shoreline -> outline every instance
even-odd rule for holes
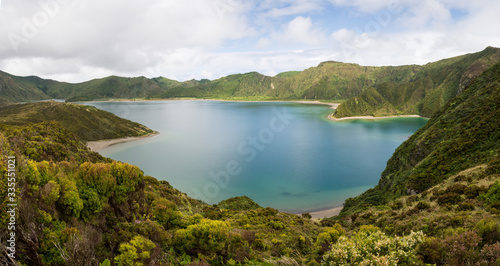
[[[295,103],[310,104],[323,105],[329,105],[332,109],[336,109],[341,103],[335,102],[330,103],[326,102],[322,102],[317,100],[247,100],[215,99],[211,99],[189,98],[171,98],[169,99],[110,99],[106,100],[78,101],[72,103],[96,102],[139,102],[162,101],[177,101],[186,100],[207,101],[211,101],[234,102],[272,102]]]
[[[235,100],[227,99],[211,99],[189,98],[180,98],[158,99],[143,99],[140,98],[136,99],[115,99],[86,101],[78,102],[73,103],[94,102],[139,102],[162,101],[176,101],[185,100],[208,101],[235,102],[265,102],[296,103],[306,104],[323,105],[328,105],[332,109],[336,110],[341,103],[337,102],[322,102],[318,100],[241,100],[233,99]],[[327,118],[332,121],[339,121],[360,119],[369,120],[376,120],[390,118],[403,118],[407,117],[418,118],[427,118],[419,115],[402,115],[380,116],[357,116],[338,118],[333,117],[333,114],[329,114]]]
[[[336,216],[340,213],[343,208],[343,206],[338,206],[340,207],[336,207],[319,211],[311,212],[310,213],[311,217],[312,215],[312,219],[316,219],[329,218],[335,216]]]
[[[336,216],[340,213],[343,208],[343,206],[336,206],[338,207],[326,208],[313,211],[297,213],[291,212],[299,216],[305,213],[309,213],[311,215],[311,219],[319,219],[328,218]]]
[[[95,152],[98,152],[108,147],[119,143],[123,143],[128,142],[144,139],[156,136],[160,134],[158,131],[154,131],[154,132],[146,134],[146,135],[134,137],[129,137],[114,139],[105,140],[93,141],[88,141],[87,143],[87,147],[91,150]]]
[[[357,116],[349,117],[337,118],[333,117],[333,114],[329,114],[331,115],[328,115],[328,119],[334,121],[354,120],[357,119],[371,120],[375,120],[391,118],[406,118],[410,117],[415,118],[426,118],[419,115],[403,115],[383,116],[378,117],[372,116]]]

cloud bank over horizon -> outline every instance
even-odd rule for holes
[[[495,0],[466,1],[462,0],[296,0],[193,0],[189,1],[153,0],[146,2],[127,0],[98,1],[94,0],[17,0],[0,2],[0,70],[17,75],[33,75],[69,82],[79,82],[111,75],[156,77],[161,76],[182,81],[192,79],[214,79],[231,74],[255,71],[272,76],[284,71],[302,70],[330,60],[367,65],[390,65],[423,64],[441,59],[482,50],[488,46],[500,47],[500,2]]]

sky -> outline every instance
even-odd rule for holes
[[[463,54],[481,51],[488,46],[500,47],[500,1],[496,0],[255,0],[150,0],[146,1],[126,0],[0,0],[0,70],[19,76],[33,75],[68,82],[80,82],[112,75],[131,77],[144,76],[149,78],[161,76],[181,81],[193,79],[215,79],[232,74],[255,71],[270,76],[286,71],[307,69],[327,60],[376,66],[389,65],[423,64]]]

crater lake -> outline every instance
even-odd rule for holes
[[[427,118],[390,118],[375,120],[355,120],[331,121],[326,116],[334,111],[328,106],[286,102],[242,102],[199,100],[175,100],[171,101],[93,102],[84,103],[111,112],[121,117],[143,124],[161,133],[157,136],[110,146],[99,151],[104,156],[139,166],[146,174],[168,182],[174,187],[194,198],[200,199],[210,204],[215,204],[230,197],[246,195],[262,206],[295,213],[310,212],[340,206],[346,198],[355,196],[376,185],[387,162],[397,147],[427,122]]]

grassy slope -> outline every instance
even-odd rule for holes
[[[15,102],[31,100],[41,100],[49,98],[45,93],[32,82],[23,82],[18,80],[18,77],[0,71],[0,101],[4,102],[4,106],[6,102]]]
[[[11,105],[0,109],[0,121],[2,124],[17,125],[23,125],[29,123],[38,123],[48,121],[56,121],[66,128],[73,132],[76,136],[85,141],[120,138],[131,136],[141,136],[152,132],[152,130],[140,124],[120,118],[113,114],[93,107],[74,104],[55,102],[52,101],[48,102],[42,102],[17,105]]]
[[[442,60],[425,65],[408,82],[387,82],[372,86],[362,93],[344,102],[336,111],[335,116],[340,117],[367,115],[380,116],[398,114],[418,114],[429,118],[468,85],[471,80],[493,65],[500,61],[500,49],[489,47],[481,52]]]
[[[341,100],[357,95],[363,91],[366,87],[383,82],[389,81],[400,82],[410,79],[419,68],[418,66],[385,67],[366,67],[355,64],[348,64],[336,62],[324,62],[315,67],[310,68],[300,72],[287,72],[271,77],[254,72],[232,75],[192,87],[174,88],[164,93],[160,97],[188,97],[234,99],[306,99]]]
[[[500,62],[478,77],[455,98],[447,103],[428,123],[401,145],[397,149],[389,160],[377,186],[358,197],[346,201],[343,213],[350,213],[366,206],[386,204],[390,199],[407,194],[407,191],[412,190],[420,193],[441,182],[450,176],[479,165],[494,163],[498,159],[500,148],[500,133],[498,121],[500,121]]]

